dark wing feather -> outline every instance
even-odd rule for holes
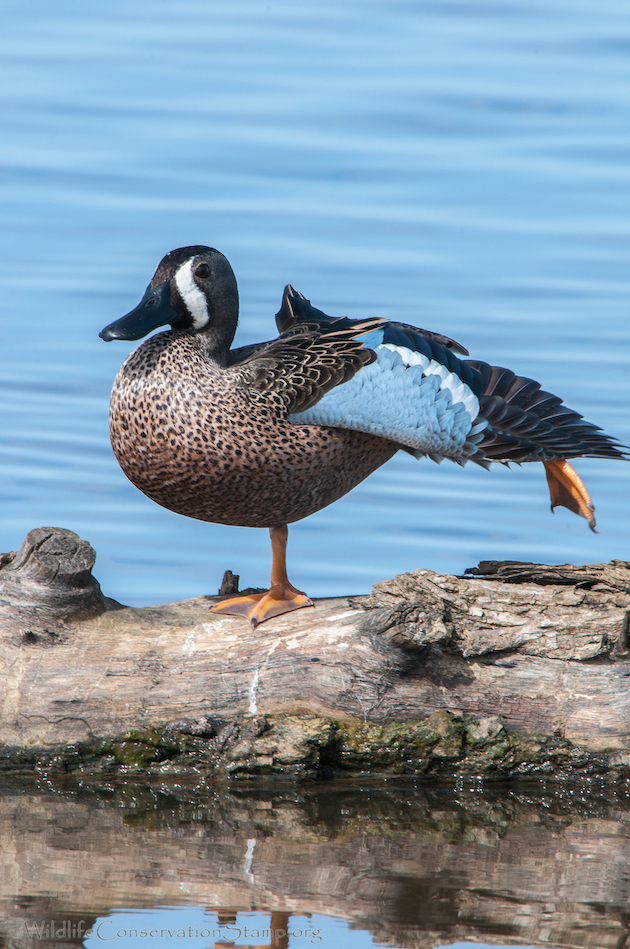
[[[564,405],[559,397],[541,389],[537,382],[500,367],[493,367],[481,361],[465,360],[471,369],[479,373],[483,380],[483,390],[480,399],[479,419],[484,419],[489,423],[477,445],[478,455],[473,460],[480,462],[524,462],[583,457],[608,458],[623,458],[628,454],[616,440],[602,433],[599,427],[588,422],[578,413]]]
[[[286,330],[278,339],[267,344],[232,366],[241,373],[244,383],[261,392],[274,394],[282,400],[287,414],[302,412],[314,405],[331,389],[349,380],[363,367],[376,359],[376,354],[354,338],[354,334],[369,332],[382,326],[384,321],[376,320],[354,321],[352,327],[338,326],[338,321],[332,319],[327,329],[316,323],[299,323]]]
[[[286,285],[284,289],[280,310],[275,316],[277,328],[280,334],[284,333],[301,322],[320,323],[328,323],[338,318],[331,317],[315,307],[299,292],[290,285]],[[348,323],[353,322],[342,317]]]
[[[294,289],[291,285],[287,285],[284,290],[281,307],[276,316],[276,322],[279,332],[284,332],[288,329],[302,322],[315,322],[322,324],[333,322],[341,328],[358,327],[363,321],[342,317],[331,317],[315,307],[300,293]],[[410,331],[435,342],[446,349],[464,355],[469,355],[468,351],[460,344],[446,336],[403,323],[387,321],[388,330]],[[403,344],[410,345],[409,340]]]

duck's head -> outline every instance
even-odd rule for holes
[[[235,277],[227,258],[216,249],[201,245],[194,245],[173,250],[162,259],[141,301],[132,311],[103,329],[99,335],[104,340],[138,340],[160,326],[169,325],[173,328],[201,335],[207,350],[218,355],[228,350],[233,339],[238,319],[238,291]]]

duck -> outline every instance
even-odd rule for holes
[[[287,284],[276,319],[277,338],[232,350],[239,314],[238,286],[232,267],[222,252],[201,244],[174,249],[162,258],[138,306],[100,331],[102,340],[138,340],[163,327],[170,327],[145,339],[125,360],[113,384],[110,407],[110,436],[115,455],[127,479],[157,504],[185,516],[214,523],[269,529],[273,555],[269,591],[226,598],[212,607],[214,612],[247,617],[252,627],[289,611],[313,606],[313,601],[289,582],[286,564],[288,526],[340,499],[401,449],[415,457],[482,465],[541,462],[545,467],[552,509],[562,505],[583,518],[595,530],[594,505],[568,458],[626,459],[629,451],[533,380],[471,358],[464,346],[444,335],[401,322],[378,318],[330,317]]]

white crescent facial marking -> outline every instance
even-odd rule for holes
[[[194,329],[202,329],[209,322],[209,315],[205,296],[195,282],[192,273],[193,258],[181,265],[175,275],[175,281],[180,294],[192,318]]]

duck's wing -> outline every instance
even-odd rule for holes
[[[479,398],[484,388],[481,375],[467,366],[455,353],[468,354],[464,347],[445,336],[397,322],[381,321],[379,325],[363,328],[359,321],[346,318],[333,318],[312,306],[308,300],[291,287],[287,287],[275,322],[283,333],[297,331],[302,326],[317,324],[322,331],[344,329],[376,353],[376,359],[365,364],[361,372],[330,390],[308,408],[291,412],[291,421],[358,430],[397,442],[406,450],[418,456],[427,454],[439,460],[446,456],[463,461],[479,455],[475,445],[485,424],[478,420]]]
[[[593,506],[582,482],[565,459],[577,457],[628,458],[628,450],[532,380],[477,360],[457,358],[468,351],[450,338],[403,323],[378,320],[362,321],[331,317],[313,307],[306,298],[287,286],[277,321],[281,338],[250,350],[234,367],[250,385],[278,396],[294,424],[311,424],[356,430],[391,440],[416,457],[428,456],[439,463],[446,457],[462,465],[471,460],[487,468],[494,462],[544,462],[553,506],[562,505],[586,518],[594,530]]]
[[[309,317],[321,326],[343,326],[354,331],[358,339],[376,352],[377,358],[349,381],[334,388],[308,410],[292,414],[292,421],[357,429],[399,442],[404,449],[418,457],[428,455],[438,462],[445,457],[464,465],[468,459],[487,467],[492,463],[547,461],[579,457],[618,458],[628,453],[618,443],[564,404],[559,397],[542,390],[538,382],[480,361],[459,358],[455,353],[468,354],[462,346],[447,337],[400,322],[386,321],[379,327],[361,331],[357,321],[331,318],[315,308],[301,295],[288,286],[277,321],[280,327],[300,327]]]

